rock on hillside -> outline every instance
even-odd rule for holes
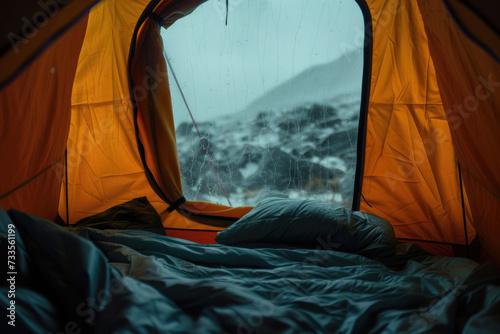
[[[197,124],[225,189],[234,205],[254,205],[263,198],[271,196],[294,197],[302,196],[340,202],[347,201],[348,206],[352,192],[352,171],[355,167],[358,117],[345,118],[332,106],[314,104],[294,108],[290,110],[262,110],[253,118],[226,117],[223,121],[204,122]],[[226,203],[217,179],[202,148],[199,137],[191,124],[181,123],[176,130],[184,194],[188,199],[207,200]]]

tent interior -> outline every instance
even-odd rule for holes
[[[16,257],[17,289],[17,298],[8,297],[12,286],[2,282],[1,304],[17,303],[18,324],[31,332],[50,331],[118,332],[130,328],[147,333],[153,329],[172,332],[282,332],[333,331],[347,332],[480,330],[495,332],[500,312],[500,220],[500,130],[500,26],[496,18],[500,5],[492,1],[446,0],[257,1],[179,0],[44,0],[13,2],[1,15],[0,82],[0,191],[2,252]],[[345,292],[341,312],[317,295],[332,297],[335,289]],[[397,280],[395,296],[386,291]],[[283,286],[283,297],[272,293]],[[267,296],[258,286],[270,287]],[[281,277],[281,282],[269,280],[269,276]],[[202,304],[199,294],[209,296]]]

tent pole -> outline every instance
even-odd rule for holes
[[[65,154],[65,185],[66,209],[66,225],[69,226],[69,215],[68,190],[68,177],[67,160],[68,158],[67,149],[66,147]]]
[[[457,159],[457,165],[459,174],[460,188],[461,196],[462,210],[464,227],[464,231],[466,243],[466,252],[467,258],[470,258],[469,246],[466,219],[465,204],[463,186],[462,177],[461,166],[459,161]]]

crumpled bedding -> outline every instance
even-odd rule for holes
[[[0,325],[1,333],[274,333],[450,333],[454,332],[477,333],[497,333],[500,325],[500,273],[491,265],[482,265],[467,259],[432,256],[416,251],[414,256],[405,252],[405,262],[396,269],[383,263],[360,255],[336,251],[324,247],[316,249],[258,248],[235,247],[223,245],[202,245],[141,230],[115,230],[84,227],[65,229],[43,219],[12,210],[7,214],[0,210],[0,246],[5,254],[7,225],[14,224],[16,232],[16,328],[9,327],[4,317]],[[4,310],[8,304],[6,280],[2,279],[0,303]],[[387,263],[399,256],[393,255]],[[407,250],[415,247],[401,247]]]

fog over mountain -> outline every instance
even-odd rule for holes
[[[225,26],[225,1],[212,0],[201,5],[191,14],[179,20],[167,29],[163,29],[162,34],[165,51],[178,78],[183,93],[195,118],[201,122],[217,115],[226,115],[241,111],[265,94],[300,74],[307,76],[307,71],[340,60],[344,63],[332,71],[320,75],[319,79],[314,78],[318,72],[313,70],[306,79],[309,83],[324,82],[329,87],[334,80],[344,81],[336,86],[339,90],[350,83],[343,78],[350,77],[348,71],[361,71],[362,61],[358,61],[362,55],[364,22],[360,8],[355,1],[307,0],[284,1],[278,0],[233,0],[229,2],[229,21]],[[179,123],[189,120],[189,116],[176,84],[170,80],[175,122]],[[309,85],[309,96],[316,89],[315,94],[328,97],[330,92],[322,92],[320,84]],[[356,49],[356,59],[351,59],[345,55]]]
[[[360,102],[363,56],[361,49],[348,53],[329,63],[314,66],[305,70],[284,83],[280,84],[251,103],[247,106],[246,111],[253,112],[269,108],[278,109],[288,109],[302,105],[309,104],[315,104],[331,105],[341,109],[344,105],[348,106]],[[352,108],[346,108],[345,112],[352,111]]]

